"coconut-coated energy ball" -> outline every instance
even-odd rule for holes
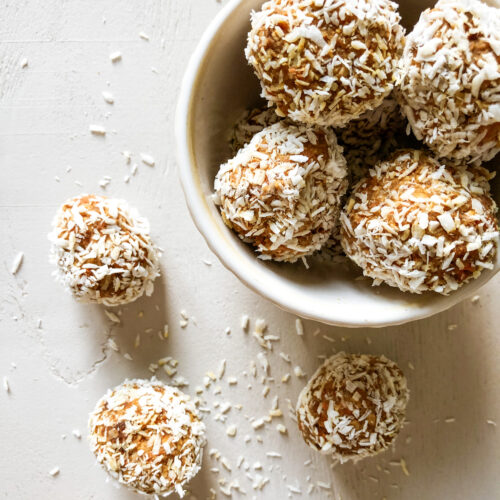
[[[405,132],[406,121],[394,96],[390,94],[376,109],[365,112],[358,118],[349,122],[345,127],[335,130],[339,144],[343,146],[349,173],[350,188],[357,184],[377,162],[387,158],[389,154],[402,147],[402,143],[408,142]]]
[[[243,147],[250,142],[254,135],[258,133],[268,126],[272,125],[281,120],[273,108],[264,107],[248,109],[241,118],[235,123],[231,136],[231,149],[234,155]]]
[[[273,259],[277,261],[294,262],[319,250],[330,234],[338,217],[341,198],[347,186],[346,167],[341,147],[337,145],[335,134],[330,129],[314,128],[281,121],[264,129],[253,137],[250,143],[241,149],[236,156],[221,166],[215,180],[215,203],[219,206],[224,222],[245,241],[252,244],[263,259]]]
[[[97,403],[89,418],[90,446],[98,461],[108,473],[120,483],[142,494],[155,494],[164,498],[175,491],[182,499],[185,486],[197,473],[201,467],[203,450],[205,443],[205,426],[201,421],[194,405],[186,395],[177,389],[164,384],[154,379],[150,380],[127,380],[119,386],[110,390]]]
[[[151,295],[153,291],[153,282],[159,274],[159,250],[152,242],[149,232],[149,223],[123,200],[84,194],[68,200],[60,207],[53,222],[53,229],[49,236],[51,243],[51,259],[57,267],[55,276],[73,295],[78,301],[115,306],[132,302],[144,294]]]
[[[373,278],[375,285],[384,283],[408,292],[419,293],[431,290],[443,294],[448,294],[470,280],[478,277],[483,269],[492,269],[498,246],[498,225],[496,217],[497,207],[490,195],[489,180],[494,176],[484,168],[440,161],[420,150],[400,150],[386,161],[378,163],[353,191],[341,215],[341,235],[343,248],[349,257],[362,268],[364,275]]]
[[[409,396],[406,379],[399,367],[384,356],[358,355],[340,352],[326,360],[311,378],[299,395],[296,412],[299,428],[306,443],[312,448],[326,454],[330,454],[341,462],[350,460],[354,461],[374,455],[388,448],[395,439],[403,425]]]
[[[398,78],[398,64],[404,45],[404,29],[399,25],[400,17],[397,11],[397,5],[389,0],[339,0],[334,2],[329,0],[271,0],[264,3],[260,11],[252,13],[251,26],[245,54],[261,83],[263,97],[274,104],[279,115],[302,123],[340,127],[370,109],[376,108],[391,91]]]
[[[421,140],[439,156],[471,161],[487,161],[500,151],[500,9],[489,6],[479,0],[441,0],[432,8],[424,11],[414,29],[408,37],[402,61],[402,81],[398,95],[404,112],[417,139]]]

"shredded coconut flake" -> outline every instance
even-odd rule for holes
[[[19,252],[14,259],[11,266],[11,274],[15,276],[21,267],[24,258],[24,254],[23,252]]]

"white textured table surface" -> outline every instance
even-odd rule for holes
[[[290,497],[346,499],[493,499],[499,496],[500,430],[493,424],[499,417],[498,277],[481,291],[479,302],[468,301],[437,317],[404,326],[377,330],[346,330],[305,322],[305,337],[295,334],[295,318],[246,290],[211,254],[188,216],[176,171],[173,125],[176,98],[185,64],[202,31],[221,7],[215,0],[149,1],[36,2],[3,0],[0,36],[0,232],[2,243],[0,278],[0,376],[7,378],[11,392],[0,389],[0,497],[15,499],[131,499],[137,496],[106,482],[106,474],[95,464],[86,442],[86,417],[104,391],[127,377],[149,377],[148,365],[167,355],[179,360],[178,373],[190,382],[184,390],[194,396],[207,371],[217,372],[223,359],[228,360],[225,375],[204,392],[208,438],[203,470],[191,485],[193,497],[208,498],[212,487],[218,498],[225,498],[218,488],[237,480],[245,495],[232,489],[234,498],[278,499]],[[56,208],[64,199],[84,191],[125,198],[151,220],[153,237],[165,251],[162,261],[163,278],[157,283],[154,296],[121,309],[121,325],[112,324],[100,307],[78,305],[51,279],[46,235]],[[304,381],[293,374],[296,365],[311,375],[319,363],[317,356],[335,349],[385,354],[398,362],[407,374],[412,394],[407,425],[393,450],[362,463],[331,468],[327,459],[310,451],[303,443],[288,412],[287,398],[294,404]],[[250,368],[261,349],[251,335],[240,331],[241,315],[266,319],[270,333],[282,337],[268,357],[275,382],[269,381],[270,394],[264,399],[261,369],[255,379]],[[255,432],[249,420],[265,416],[277,394],[284,417]],[[226,422],[217,421],[217,403],[242,404],[241,411],[233,406],[225,415]],[[10,273],[14,257],[22,250],[25,260],[16,276]],[[105,138],[89,134],[89,124],[103,125],[107,131]],[[231,472],[207,452],[215,447],[230,465]],[[152,154],[156,161],[154,168],[141,163],[140,153]],[[168,323],[171,331],[168,340],[159,340],[157,333]],[[178,325],[183,308],[191,318],[185,330]],[[236,438],[226,436],[226,426],[236,424]],[[123,59],[113,64],[108,55],[120,50]],[[260,476],[270,480],[259,490],[253,488]],[[274,428],[280,422],[289,429],[285,437]],[[104,102],[102,91],[113,94],[114,104]],[[121,152],[130,150],[133,160],[128,166]],[[124,182],[134,163],[138,165],[137,174]],[[106,175],[112,180],[104,190],[98,184]],[[119,353],[108,346],[111,337],[119,347]],[[292,374],[289,383],[279,382],[286,372]],[[292,363],[288,364],[278,354],[289,353]],[[48,471],[58,466],[61,472],[53,478]],[[410,475],[397,464],[404,458]],[[229,386],[228,377],[237,377],[237,385]],[[281,453],[281,457],[267,457],[268,451]],[[82,433],[81,440],[72,435],[75,429]],[[159,378],[168,382],[168,377],[159,370]],[[140,347],[133,347],[139,333]]]

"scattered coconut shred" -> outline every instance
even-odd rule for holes
[[[18,252],[12,263],[10,271],[12,275],[16,275],[20,269],[22,265],[24,257],[24,253],[22,252]]]
[[[216,177],[214,201],[220,208],[224,222],[236,231],[243,240],[255,245],[261,259],[293,262],[320,249],[331,233],[338,215],[341,198],[347,188],[347,173],[345,161],[332,130],[313,128],[280,121],[256,134],[248,145],[239,150],[238,154],[221,167]]]

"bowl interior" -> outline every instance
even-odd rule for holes
[[[220,165],[230,157],[228,139],[233,126],[246,109],[261,103],[259,83],[247,63],[243,53],[250,24],[250,11],[260,7],[262,0],[244,0],[231,2],[214,23],[213,32],[204,38],[193,63],[196,67],[193,86],[190,90],[188,114],[186,124],[190,161],[189,172],[181,173],[188,203],[194,219],[209,245],[227,267],[249,286],[282,307],[303,316],[332,324],[351,326],[381,326],[413,320],[443,310],[470,295],[491,278],[496,270],[483,272],[481,277],[446,298],[433,293],[419,295],[407,294],[387,286],[373,287],[370,280],[363,278],[361,272],[352,265],[327,262],[314,257],[308,259],[310,270],[300,263],[294,265],[260,261],[250,246],[242,242],[224,223],[211,198],[214,178]],[[400,11],[406,28],[410,30],[422,10],[435,2],[426,0],[400,1]]]

